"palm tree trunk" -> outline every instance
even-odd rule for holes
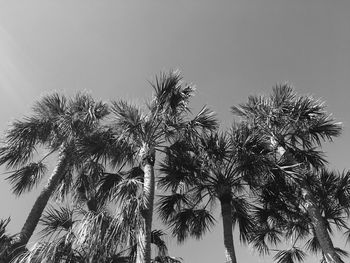
[[[57,164],[45,187],[42,190],[40,194],[36,200],[31,210],[19,235],[16,239],[13,244],[14,249],[20,248],[24,248],[27,244],[33,233],[46,206],[49,199],[58,186],[58,184],[64,175],[67,165],[69,159],[67,154],[64,152],[59,155]]]
[[[224,200],[220,199],[221,205],[221,211],[223,223],[223,227],[224,241],[225,251],[226,263],[237,263],[234,246],[233,239],[232,218],[232,211],[231,204],[229,200]]]
[[[144,234],[142,237],[141,243],[138,250],[137,263],[151,263],[151,241],[152,225],[154,198],[155,187],[154,164],[155,152],[151,150],[143,157],[142,164],[144,173],[143,202],[143,206],[142,216],[144,220],[144,225],[145,227]]]
[[[312,194],[308,186],[301,187],[304,200],[304,206],[308,214],[309,219],[310,219],[314,229],[316,237],[321,247],[323,254],[324,252],[324,257],[327,263],[340,263],[342,262],[335,249],[332,242],[325,224],[324,220],[318,207],[316,204]],[[280,157],[284,155],[286,151],[282,146],[277,147],[277,152]],[[271,141],[273,146],[276,147],[276,140],[274,143],[272,137]]]
[[[304,206],[307,212],[313,226],[315,233],[317,239],[320,245],[324,255],[324,257],[327,263],[340,263],[342,262],[335,249],[333,245],[332,241],[330,237],[323,218],[319,209],[315,203],[314,199],[308,187],[304,187],[302,191],[304,199]]]

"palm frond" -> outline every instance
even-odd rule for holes
[[[112,197],[113,196],[113,192],[117,190],[117,187],[123,178],[122,177],[120,174],[115,174],[109,173],[111,174],[106,174],[106,175],[102,177],[99,183],[97,195],[99,198],[105,201],[106,201]]]
[[[72,262],[81,263],[85,262],[86,258],[81,257],[78,251],[75,250],[72,246],[74,239],[74,235],[67,234],[55,239],[49,241],[51,242],[43,242],[37,243],[29,250],[18,256],[14,262],[17,263],[28,263],[28,262],[32,263],[51,262],[55,263],[64,262]]]
[[[350,209],[349,205],[350,197],[350,172],[348,171],[340,174],[339,179],[335,192],[335,197],[339,203],[345,210],[349,215],[349,209]]]
[[[315,235],[307,241],[305,245],[306,249],[310,251],[315,254],[321,251],[322,251],[321,247],[318,240],[316,236]]]
[[[152,230],[151,235],[151,243],[155,245],[159,251],[158,255],[162,257],[166,256],[168,251],[165,241],[161,238],[166,234],[161,230]]]
[[[324,141],[329,140],[327,141],[332,141],[333,137],[338,137],[341,133],[342,129],[342,125],[340,122],[336,122],[331,118],[328,116],[322,116],[322,118],[320,118],[314,121],[312,121],[308,131],[312,140],[319,145],[321,145],[320,138]]]
[[[197,115],[191,120],[190,121],[188,126],[193,130],[193,129],[197,129],[199,128],[203,130],[213,131],[217,129],[218,127],[218,121],[216,118],[215,113],[208,108],[207,107],[203,107]]]
[[[174,192],[181,183],[190,186],[195,184],[194,178],[196,177],[195,173],[200,173],[200,162],[197,157],[192,154],[188,149],[188,145],[183,141],[177,141],[168,148],[164,160],[160,165],[160,170],[163,175],[159,180],[158,183],[166,189],[172,189]]]
[[[183,259],[178,257],[162,256],[164,257],[158,256],[156,256],[154,260],[150,261],[153,263],[182,263],[183,261]]]
[[[0,259],[3,258],[7,258],[11,252],[10,250],[11,248],[11,243],[14,238],[14,236],[12,236],[6,233],[6,228],[10,221],[10,218],[6,218],[8,219],[0,219]]]
[[[82,137],[77,141],[77,153],[86,159],[91,158],[98,160],[105,164],[108,163],[115,167],[120,165],[127,161],[131,164],[134,157],[134,152],[132,147],[127,141],[120,139],[113,129],[106,128],[100,128],[102,129],[97,129],[92,133]]]
[[[50,119],[62,115],[66,112],[67,106],[67,98],[64,96],[57,93],[52,93],[54,94],[47,95],[42,98],[37,102],[35,104],[33,107],[33,111],[38,115],[38,117],[48,118]]]
[[[32,188],[38,185],[42,177],[45,173],[47,170],[46,166],[41,162],[36,162],[38,163],[31,163],[15,171],[8,177],[5,179],[9,180],[12,186],[12,190],[14,194],[19,195],[20,195],[25,192],[28,191],[32,190]]]
[[[346,251],[338,247],[335,247],[335,249],[338,255],[344,257],[349,257],[349,252]]]
[[[99,183],[98,191],[97,196],[105,201],[108,199],[115,198],[121,201],[124,197],[127,200],[132,197],[136,197],[137,195],[136,193],[140,191],[143,180],[143,170],[139,167],[134,167],[129,170],[118,173],[105,173],[105,176],[102,177]]]
[[[192,96],[194,91],[194,87],[190,85],[183,85],[181,76],[179,71],[172,71],[167,74],[162,72],[159,77],[157,75],[154,83],[150,83],[154,90],[155,94],[150,106],[151,111],[153,114],[162,115],[167,118],[178,116],[185,112],[189,110],[187,105],[189,100]]]
[[[252,207],[248,202],[248,201],[241,197],[235,197],[237,198],[232,198],[231,202],[232,210],[232,216],[233,228],[237,222],[239,226],[240,241],[246,244],[249,240],[249,236],[253,228],[253,220],[250,214],[250,209],[251,211]]]
[[[122,178],[124,179],[119,182],[118,186],[118,191],[114,195],[114,199],[115,197],[116,201],[123,202],[129,200],[133,200],[141,198],[142,194],[142,189],[143,183],[140,179],[134,178]]]
[[[189,205],[189,201],[187,198],[185,194],[175,193],[172,194],[167,196],[160,196],[158,203],[158,211],[161,219],[165,222],[169,221],[170,219],[174,217],[177,211],[181,210],[182,207]]]
[[[49,236],[55,233],[58,234],[62,231],[69,231],[72,227],[74,223],[73,216],[74,210],[73,210],[68,207],[61,207],[55,208],[51,206],[41,218],[40,220],[40,224],[44,227],[41,231],[40,234],[43,236]]]
[[[114,118],[116,122],[115,125],[121,130],[123,134],[131,139],[135,139],[143,135],[142,124],[144,121],[144,117],[141,112],[139,108],[125,101],[121,100],[119,101],[113,101],[112,104],[111,110],[114,115]]]
[[[263,225],[256,224],[254,229],[251,233],[250,241],[252,244],[254,248],[258,250],[260,254],[268,254],[269,252],[269,244],[275,245],[281,241],[280,237],[281,233],[279,230],[270,226],[265,224]]]
[[[8,168],[11,168],[26,164],[32,157],[36,150],[36,146],[41,143],[48,143],[51,134],[52,124],[49,122],[35,118],[27,118],[23,121],[15,121],[5,135],[5,145],[0,148],[0,164],[6,164]]]
[[[285,105],[286,101],[292,101],[295,99],[296,95],[296,94],[293,88],[287,84],[283,84],[281,85],[277,85],[273,87],[271,96],[270,97],[270,98],[273,103],[274,107],[279,108],[283,107]]]
[[[72,135],[76,134],[81,136],[94,130],[101,120],[109,114],[109,110],[107,104],[100,101],[95,101],[92,96],[88,94],[83,92],[79,92],[72,98],[68,102],[68,109],[66,114],[64,115],[65,119],[61,124],[62,126],[62,131]],[[66,124],[69,126],[65,129],[63,128]]]
[[[57,186],[53,194],[53,199],[57,201],[63,202],[71,191],[74,185],[73,176],[74,176],[74,172],[71,166],[69,165],[67,165],[67,169],[64,174],[64,175],[60,181],[59,181]]]
[[[172,231],[173,236],[177,237],[178,242],[183,242],[186,238],[189,235],[196,238],[196,239],[200,239],[210,228],[214,224],[215,220],[213,216],[207,210],[203,209],[183,209],[174,216],[171,220],[170,224]]]
[[[275,259],[277,263],[288,263],[303,262],[303,261],[306,256],[306,255],[303,251],[296,247],[294,247],[288,250],[282,250],[277,253],[274,257],[274,261]]]

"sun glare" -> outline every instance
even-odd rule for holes
[[[29,81],[25,73],[25,70],[28,64],[20,48],[16,42],[6,30],[0,25],[0,85],[1,97],[8,101],[19,102],[20,98],[25,94],[20,94],[20,89],[24,89],[24,87],[29,87]]]

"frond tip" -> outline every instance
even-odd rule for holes
[[[279,263],[289,263],[302,262],[304,259],[306,255],[304,252],[296,247],[294,247],[288,250],[282,250],[277,253],[274,257],[274,260],[278,261],[276,262]]]

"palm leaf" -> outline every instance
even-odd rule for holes
[[[175,216],[176,212],[180,210],[183,206],[185,206],[189,205],[189,200],[187,199],[185,194],[175,193],[171,194],[173,195],[165,196],[160,196],[158,203],[158,211],[162,220],[165,222],[169,221],[169,220]]]
[[[316,236],[315,235],[307,241],[305,245],[307,249],[313,253],[316,253],[322,251],[321,248],[321,247],[318,240]]]
[[[200,128],[204,130],[214,131],[215,130],[218,128],[218,122],[216,118],[215,113],[208,108],[207,107],[203,107],[197,115],[191,120],[190,121],[188,126],[193,130],[196,129]]]
[[[45,165],[41,162],[36,162],[38,163],[31,163],[13,172],[14,173],[5,179],[9,180],[12,185],[12,190],[14,194],[19,195],[27,191],[29,191],[34,187],[38,185],[42,177],[45,173],[47,169]]]
[[[123,178],[122,179],[122,175],[113,173],[114,174],[110,173],[111,174],[106,174],[106,175],[102,177],[99,183],[97,195],[101,200],[101,201],[105,202],[106,201],[112,197],[115,190],[116,192],[117,188],[117,187]]]
[[[172,71],[167,74],[161,73],[159,77],[157,75],[156,78],[155,83],[150,83],[153,88],[155,92],[154,98],[150,106],[152,114],[156,113],[162,115],[167,118],[178,116],[180,114],[189,110],[187,106],[189,100],[192,96],[194,91],[194,87],[190,85],[186,85],[183,88],[182,82],[182,78],[179,71]]]
[[[126,137],[132,139],[136,139],[143,136],[142,124],[144,120],[144,115],[143,117],[139,108],[125,101],[121,100],[119,101],[113,101],[111,110],[114,115],[115,121],[116,121],[115,125],[119,128]]]
[[[36,146],[40,143],[47,143],[51,134],[52,124],[49,122],[35,118],[27,118],[23,121],[15,121],[5,135],[5,146],[0,148],[0,164],[7,164],[7,167],[10,168],[15,167],[26,164],[32,157],[36,149]]]
[[[134,155],[134,151],[131,145],[127,141],[122,139],[118,137],[118,133],[116,134],[114,130],[107,128],[103,128],[101,129],[97,129],[92,133],[82,137],[77,141],[77,153],[85,159],[92,158],[95,160],[98,160],[105,164],[107,163],[115,167],[123,164],[125,162],[129,162],[132,166]]]
[[[46,119],[51,119],[64,114],[66,112],[67,106],[67,101],[66,97],[57,93],[53,93],[42,98],[34,105],[33,110],[38,116],[38,117],[42,117]]]
[[[264,225],[256,224],[255,227],[251,233],[250,241],[253,245],[254,248],[258,250],[260,254],[268,254],[269,252],[269,244],[275,245],[281,241],[280,237],[281,233],[278,229],[275,228],[265,224]]]
[[[69,231],[72,227],[74,223],[73,216],[74,210],[72,210],[68,207],[57,207],[59,208],[50,207],[45,214],[41,217],[40,222],[43,227],[44,227],[40,232],[43,237],[51,235],[55,233],[58,234],[62,231]]]
[[[249,212],[252,208],[250,204],[244,199],[240,197],[235,197],[237,198],[232,198],[231,202],[232,210],[232,216],[233,228],[237,222],[239,226],[240,241],[244,243],[248,242],[249,238],[249,236],[253,228],[253,220]]]
[[[215,220],[213,216],[205,209],[184,209],[179,212],[171,219],[170,224],[172,231],[173,236],[177,237],[177,241],[181,243],[185,240],[188,235],[197,238],[195,239],[200,239],[210,228],[214,224]]]
[[[6,218],[8,219],[0,219],[0,259],[3,258],[7,258],[10,252],[11,244],[11,243],[14,238],[14,236],[8,235],[6,232],[7,225],[9,224],[10,220],[10,218]]]
[[[276,262],[279,263],[289,263],[302,262],[304,259],[306,255],[303,251],[296,247],[294,247],[288,250],[282,250],[277,253],[274,257],[274,260],[278,261]]]
[[[151,235],[151,243],[157,246],[157,247],[159,251],[158,255],[162,257],[166,256],[166,255],[168,251],[165,241],[161,238],[166,234],[163,231],[159,230],[152,230]]]

